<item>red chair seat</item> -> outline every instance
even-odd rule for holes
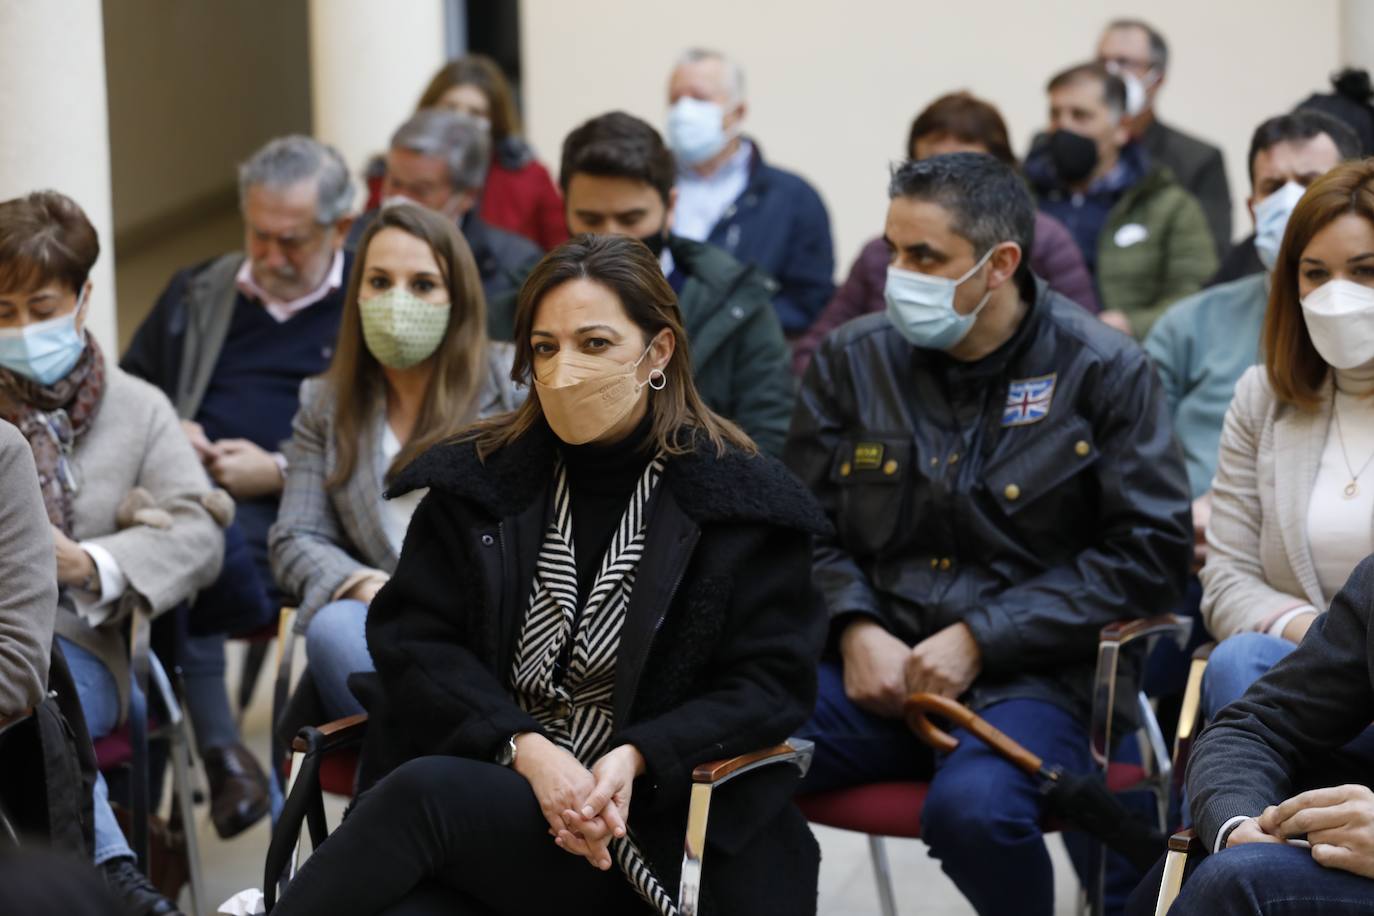
[[[798,795],[794,800],[808,821],[836,828],[881,836],[919,839],[921,811],[929,788],[929,783],[913,782],[876,783],[823,792]],[[1114,763],[1108,767],[1107,784],[1112,792],[1127,791],[1139,785],[1148,775],[1140,764]],[[1064,829],[1065,824],[1051,817],[1046,824],[1047,833]]]
[[[356,777],[360,754],[358,748],[338,750],[325,754],[320,758],[319,783],[323,792],[350,798],[354,795]],[[291,759],[289,758],[283,763],[282,770],[283,781],[289,780],[291,772]]]
[[[130,730],[127,725],[107,735],[92,742],[98,771],[105,772],[130,763],[133,755]],[[151,735],[160,728],[160,721],[155,717],[149,717],[148,730]]]
[[[320,772],[320,784],[323,791],[332,794],[351,798],[354,794],[359,755],[358,750],[343,750],[333,753],[327,754],[321,759]]]
[[[796,796],[796,803],[808,821],[828,826],[882,836],[920,838],[920,815],[929,786],[922,782],[885,782]]]

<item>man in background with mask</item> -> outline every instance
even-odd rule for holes
[[[1169,49],[1164,37],[1147,23],[1135,19],[1117,19],[1108,24],[1101,37],[1097,51],[1097,61],[1122,80],[1126,88],[1127,124],[1131,134],[1157,163],[1167,166],[1177,181],[1194,196],[1202,208],[1219,257],[1223,257],[1231,247],[1232,201],[1221,149],[1158,120],[1155,111],[1156,98],[1167,76]]]
[[[1097,285],[1103,322],[1142,339],[1170,303],[1199,289],[1216,268],[1217,258],[1203,213],[1194,198],[1177,183],[1168,169],[1153,162],[1140,144],[1131,141],[1125,117],[1126,91],[1122,81],[1095,62],[1072,67],[1054,76],[1047,85],[1050,107],[1050,131],[1029,154],[1024,167],[1042,210],[1061,221],[1071,232]]]
[[[892,174],[885,238],[894,255],[886,283],[887,311],[844,324],[822,343],[805,376],[785,454],[785,462],[810,487],[834,524],[834,534],[816,543],[814,577],[831,617],[830,655],[821,662],[816,712],[799,734],[816,742],[815,759],[801,792],[912,778],[932,781],[922,814],[922,837],[979,914],[1053,913],[1052,867],[1040,833],[1045,802],[1034,780],[967,735],[954,752],[937,760],[900,720],[905,696],[920,690],[960,699],[1033,752],[1076,773],[1090,770],[1088,727],[1098,631],[1121,617],[1170,610],[1182,588],[1190,551],[1186,477],[1160,386],[1143,350],[1031,275],[1024,258],[1033,234],[1034,204],[1016,171],[986,154],[959,153],[903,164]]]
[[[1240,376],[1259,359],[1260,332],[1269,294],[1269,279],[1289,216],[1308,185],[1342,161],[1360,156],[1359,139],[1349,127],[1330,116],[1314,111],[1301,110],[1267,119],[1255,131],[1248,151],[1252,194],[1247,202],[1256,226],[1256,248],[1265,270],[1237,280],[1209,288],[1174,304],[1155,325],[1143,344],[1159,371],[1185,457],[1194,504],[1195,570],[1205,561],[1205,533],[1211,510],[1211,490],[1224,418]]]
[[[570,233],[620,234],[640,239],[659,257],[668,281],[677,294],[690,348],[696,387],[709,408],[738,424],[765,452],[776,455],[782,451],[794,403],[790,353],[771,302],[778,285],[754,265],[744,265],[713,245],[682,238],[675,233],[676,171],[674,160],[657,131],[644,121],[622,112],[611,112],[588,121],[571,132],[564,142],[560,175]],[[510,339],[511,310],[492,309],[493,336]]]
[[[350,258],[341,249],[350,224],[353,189],[346,164],[337,150],[304,136],[289,136],[268,143],[239,168],[240,206],[245,228],[245,249],[177,272],[135,335],[120,367],[162,389],[172,401],[192,444],[211,477],[235,498],[237,520],[226,532],[226,552],[220,580],[197,597],[193,611],[178,619],[174,655],[184,677],[186,702],[210,784],[212,818],[221,837],[234,837],[268,812],[268,784],[262,769],[240,739],[225,685],[225,632],[251,632],[273,621],[285,598],[274,586],[267,554],[267,534],[275,519],[287,467],[280,445],[290,438],[301,382],[329,367],[342,309]]]
[[[667,140],[679,166],[675,233],[683,238],[719,246],[741,262],[756,265],[779,282],[773,302],[787,337],[797,338],[807,330],[833,294],[834,256],[828,213],[818,193],[803,178],[765,163],[757,143],[740,132],[747,110],[744,93],[744,76],[740,65],[713,50],[692,49],[680,58],[670,77]]]
[[[399,127],[392,136],[386,158],[386,174],[383,186],[383,204],[408,200],[450,217],[462,232],[475,258],[488,304],[513,298],[531,269],[544,256],[541,247],[520,235],[487,224],[477,213],[491,157],[488,130],[473,116],[438,108],[418,111]],[[358,218],[347,241],[348,251],[353,251],[376,211],[372,209]]]

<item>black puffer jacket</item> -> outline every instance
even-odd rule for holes
[[[1181,590],[1191,556],[1190,490],[1161,387],[1142,348],[1039,282],[1029,312],[1009,342],[979,362],[965,363],[907,344],[882,313],[855,320],[829,337],[812,361],[800,394],[784,459],[817,496],[837,528],[836,537],[819,541],[815,577],[837,626],[853,614],[873,617],[912,645],[957,621],[967,623],[982,652],[982,671],[967,699],[978,706],[1013,697],[1045,698],[1086,719],[1099,629],[1117,619],[1168,612]]]
[[[825,616],[809,576],[813,539],[829,528],[814,500],[778,460],[731,452],[720,458],[708,447],[688,456],[671,457],[648,510],[647,539],[621,640],[613,699],[616,735],[611,744],[634,743],[648,766],[636,784],[629,828],[665,887],[675,892],[679,881],[691,771],[697,764],[777,744],[803,723],[814,705],[816,665],[824,638]],[[350,679],[372,715],[360,782],[368,784],[409,758],[436,753],[492,761],[512,733],[541,729],[514,701],[506,685],[548,516],[556,443],[543,422],[523,439],[480,462],[471,443],[435,447],[402,472],[391,492],[431,487],[411,521],[396,572],[371,605],[367,625],[368,646],[378,673]],[[703,889],[709,913],[815,912],[818,850],[804,821],[789,801],[799,777],[792,767],[769,767],[739,778],[713,799]]]

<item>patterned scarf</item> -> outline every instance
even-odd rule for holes
[[[512,680],[518,703],[543,726],[551,740],[589,766],[606,750],[613,733],[612,701],[620,640],[646,539],[646,509],[665,467],[661,454],[652,461],[642,475],[610,543],[580,616],[578,612],[577,572],[568,477],[561,460],[557,465],[554,513],[541,548],[529,606],[518,644]],[[611,841],[611,851],[621,870],[642,898],[662,916],[677,916],[678,910],[630,835]],[[566,670],[560,670],[561,658],[568,658]]]
[[[78,488],[71,457],[76,441],[89,429],[100,409],[105,389],[105,370],[102,352],[93,336],[88,335],[86,348],[71,371],[63,378],[46,387],[23,375],[0,367],[0,418],[14,424],[29,442],[36,463],[45,507],[51,523],[70,537],[73,533],[71,498]]]

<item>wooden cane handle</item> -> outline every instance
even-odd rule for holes
[[[949,752],[957,748],[959,741],[930,722],[929,715],[934,714],[968,731],[1025,772],[1037,776],[1042,770],[1043,760],[990,724],[966,706],[952,699],[928,693],[917,693],[910,696],[905,704],[905,716],[908,726],[927,744],[939,751]]]

